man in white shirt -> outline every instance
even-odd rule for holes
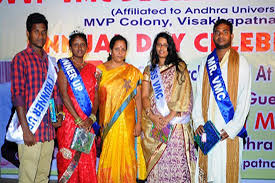
[[[194,105],[192,114],[194,125],[195,134],[203,135],[204,131],[203,124],[210,119],[220,133],[221,139],[205,156],[199,149],[199,157],[196,170],[196,182],[232,183],[240,182],[240,170],[243,145],[243,139],[247,134],[244,125],[250,107],[251,89],[251,77],[250,68],[245,58],[239,55],[231,46],[233,38],[233,27],[231,23],[224,19],[220,19],[215,24],[213,30],[213,38],[216,48],[208,57],[202,61],[198,78]]]

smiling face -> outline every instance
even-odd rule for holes
[[[85,41],[82,37],[76,36],[78,37],[75,37],[72,41],[72,45],[71,43],[70,50],[71,50],[74,57],[83,58],[87,50],[87,45]]]
[[[225,49],[230,47],[234,36],[230,32],[230,27],[228,25],[224,24],[219,24],[215,29],[213,35],[213,40],[217,49]]]
[[[30,32],[27,31],[27,36],[29,41],[30,47],[32,47],[34,49],[42,49],[46,42],[47,36],[47,30],[45,24],[41,23],[37,23],[39,24],[33,24]]]
[[[117,40],[114,45],[112,49],[111,50],[112,60],[118,63],[120,63],[124,62],[126,55],[127,50],[125,42],[122,40]]]
[[[156,51],[159,58],[160,59],[166,59],[166,58],[168,55],[168,44],[166,39],[162,37],[160,37],[157,42],[156,47]]]

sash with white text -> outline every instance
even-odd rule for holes
[[[82,79],[79,72],[75,67],[70,59],[66,58],[62,58],[64,59],[59,59],[58,62],[59,62],[70,85],[76,99],[83,112],[89,117],[92,111],[92,104],[87,91],[85,87]]]
[[[216,53],[216,49],[207,57],[206,67],[208,74],[209,79],[211,88],[216,101],[222,115],[226,123],[226,124],[231,120],[233,119],[234,113],[234,108],[229,96],[229,95],[226,89],[226,86],[222,77],[221,69],[220,68],[219,61],[218,57]],[[243,127],[241,131],[239,132],[238,136],[242,138],[246,137],[247,135],[246,129]]]
[[[156,103],[156,106],[158,110],[164,117],[168,115],[170,112],[170,111],[167,104],[164,91],[164,86],[162,81],[160,72],[159,67],[160,66],[156,65],[155,69],[150,69],[150,77],[154,94],[155,99]],[[169,123],[173,125],[176,124],[180,123],[182,124],[186,123],[190,121],[190,115],[183,117],[174,117]]]
[[[91,115],[92,109],[92,104],[89,96],[82,79],[79,72],[75,67],[70,59],[66,58],[64,58],[58,60],[67,79],[71,87],[75,97],[81,109],[88,117]],[[99,133],[100,125],[96,122],[94,122],[92,126],[94,130],[94,131],[97,135]]]
[[[51,97],[57,77],[57,76],[54,65],[56,65],[55,60],[49,56],[48,55],[48,59],[49,65],[46,79],[41,88],[33,103],[31,105],[26,115],[27,122],[30,130],[34,135],[48,109],[49,105],[49,101]],[[14,142],[18,144],[24,144],[22,127],[19,123],[19,118],[18,120],[17,112],[15,112],[13,116],[6,135],[6,139],[12,142]]]

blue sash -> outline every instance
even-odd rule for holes
[[[216,53],[216,49],[207,57],[206,67],[208,74],[209,79],[211,88],[216,101],[222,115],[226,123],[227,124],[232,118],[233,120],[234,112],[234,108],[229,96],[229,95],[226,89],[226,86],[222,77],[221,69],[220,68],[219,61],[218,57]],[[243,127],[241,131],[239,132],[238,136],[242,138],[244,138],[247,136],[247,132],[245,128]]]
[[[129,95],[124,101],[119,108],[115,113],[108,124],[106,126],[103,131],[102,138],[103,142],[104,140],[111,128],[117,120],[124,110],[128,105],[132,99],[136,96],[137,92],[137,87],[141,84],[141,80],[138,80],[136,86],[136,87]]]
[[[92,109],[92,104],[87,91],[84,84],[79,72],[75,67],[70,59],[66,58],[64,58],[58,60],[71,87],[75,97],[79,105],[82,110],[88,117],[91,115]],[[94,122],[92,126],[96,134],[97,133],[98,133],[100,126],[96,123],[98,122]]]

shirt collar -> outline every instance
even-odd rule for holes
[[[35,52],[33,48],[32,49],[29,43],[26,49],[26,50],[28,53],[32,53],[36,55],[43,60],[45,60],[47,56],[47,54],[43,48],[42,51],[42,58]]]

